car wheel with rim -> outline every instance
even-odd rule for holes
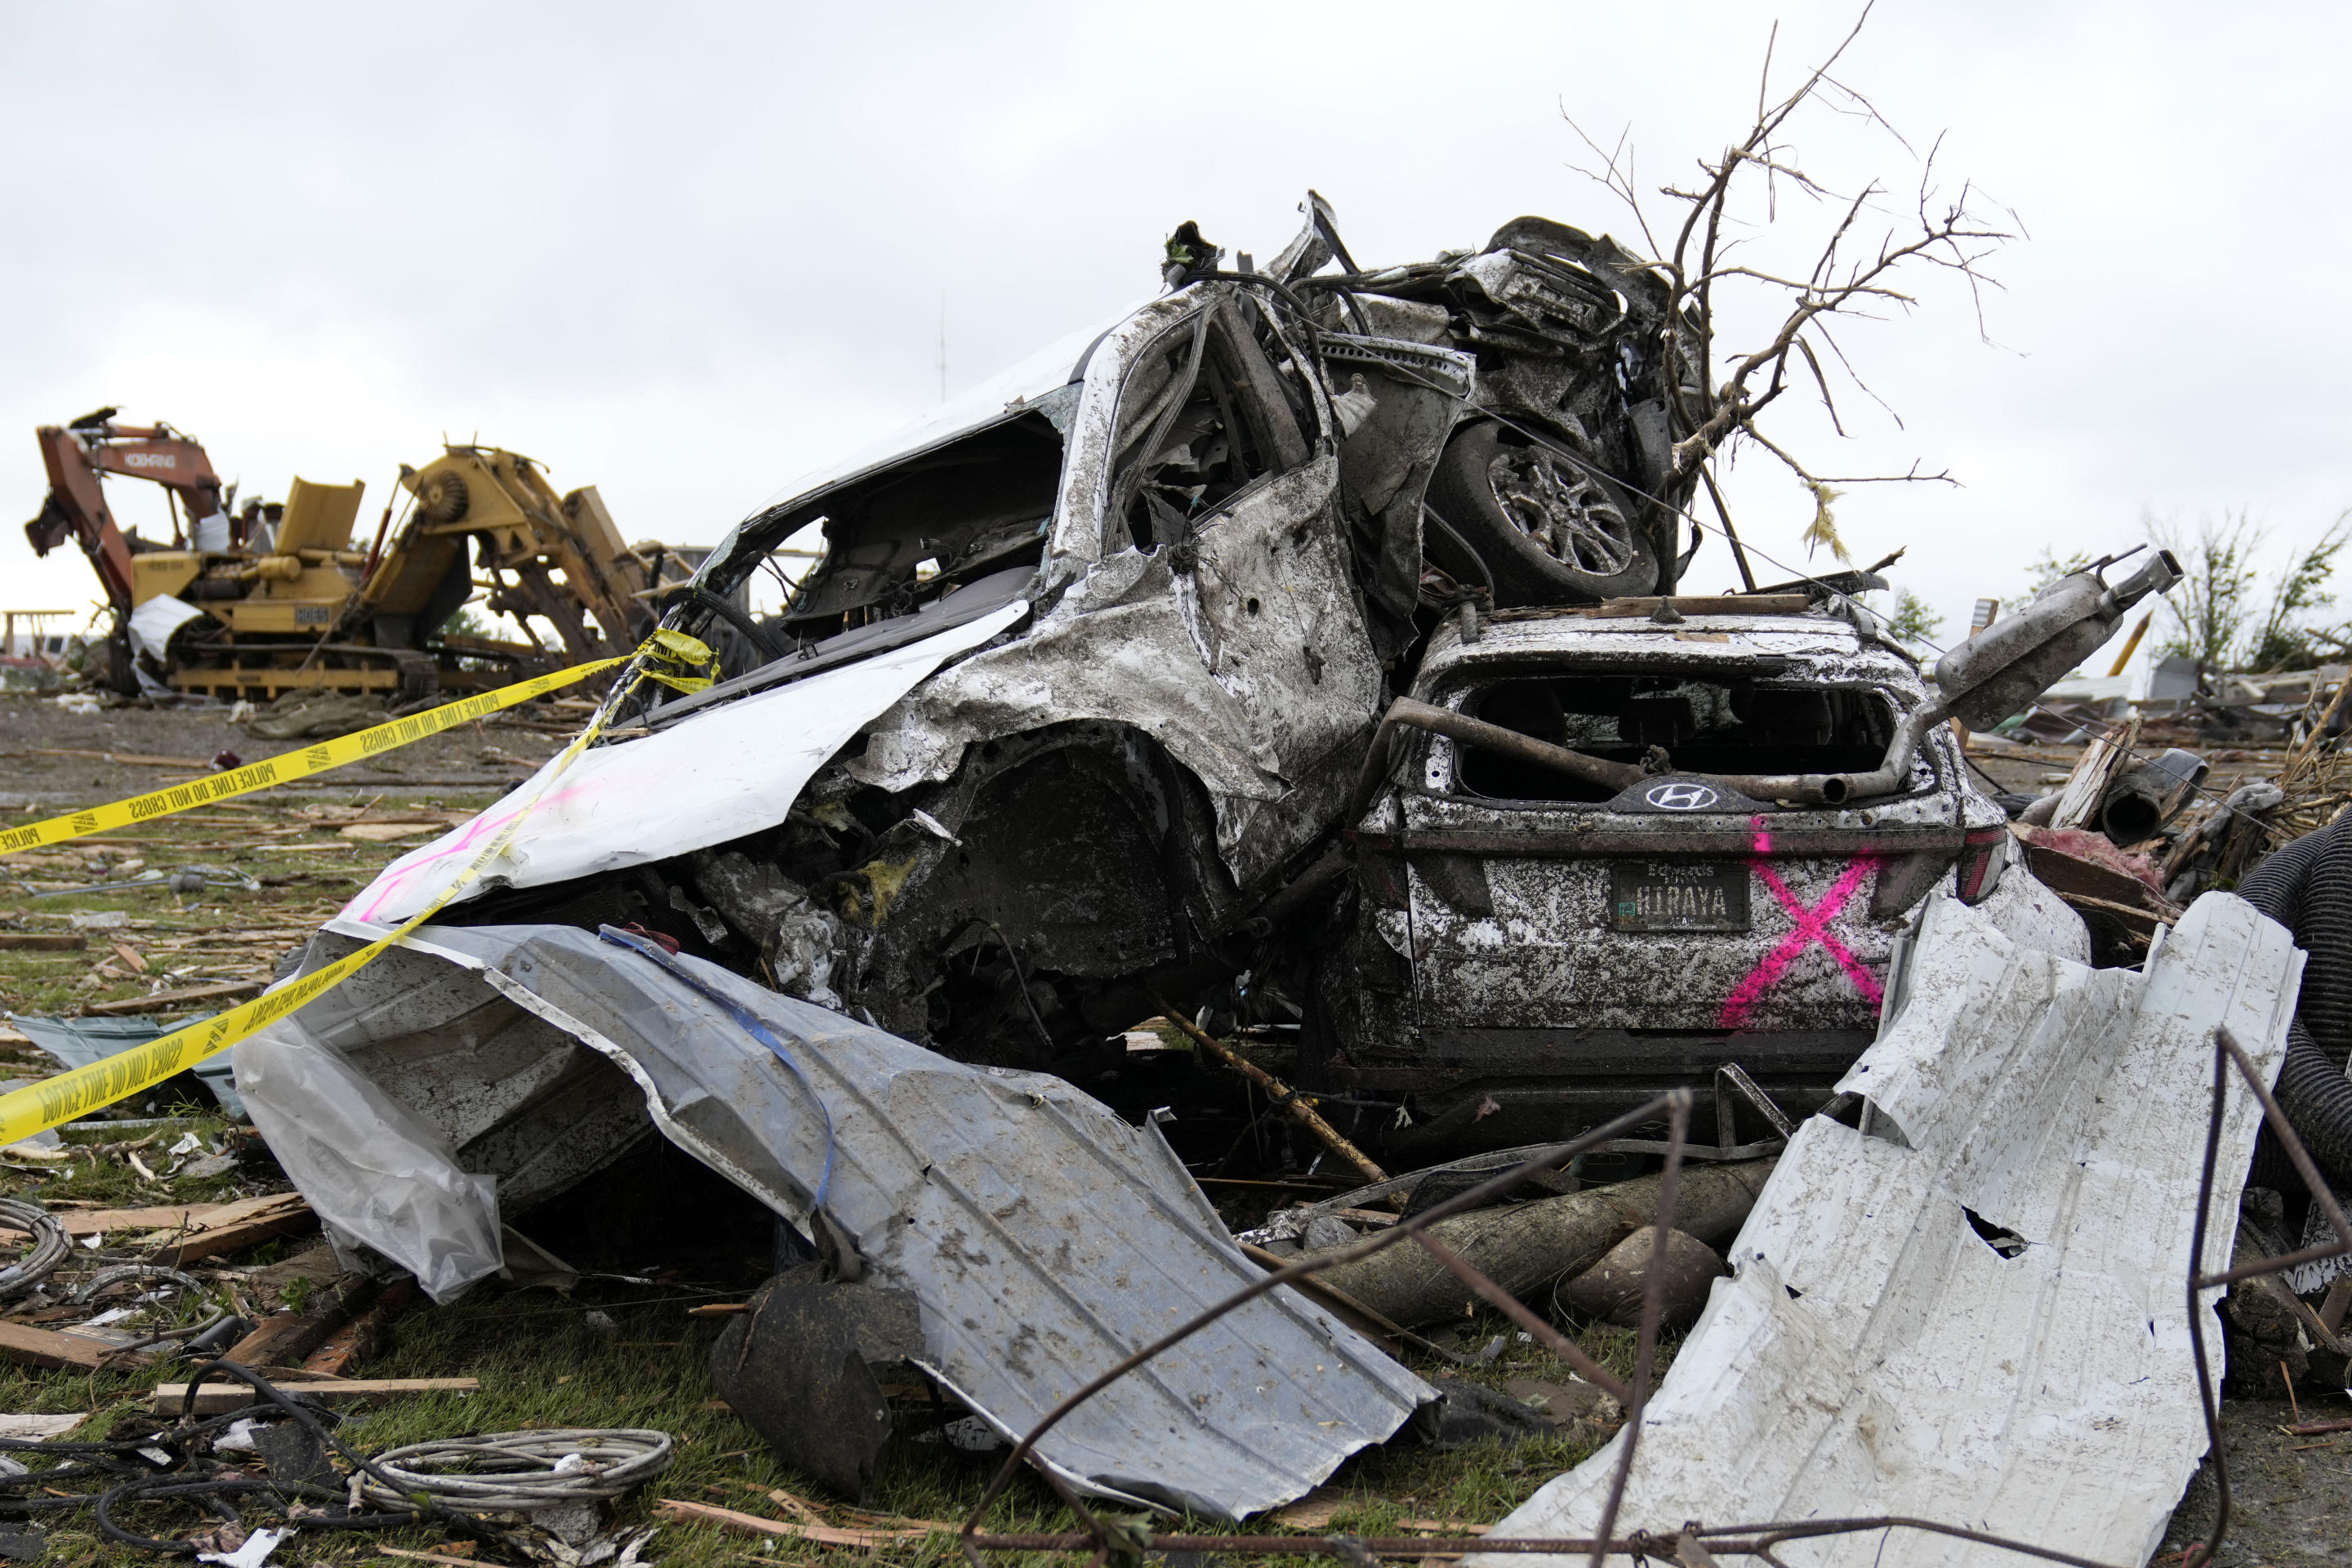
[[[1569,604],[1648,594],[1654,590],[1658,571],[1653,547],[1635,521],[1635,507],[1617,486],[1555,449],[1514,439],[1497,424],[1481,423],[1460,432],[1442,455],[1427,492],[1436,521],[1426,531],[1425,550],[1433,562],[1465,584],[1489,585],[1497,606]]]

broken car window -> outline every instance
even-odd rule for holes
[[[1308,447],[1281,376],[1234,308],[1220,303],[1171,326],[1139,354],[1121,392],[1106,542],[1108,549],[1181,544],[1199,523],[1261,478],[1304,462]]]
[[[1665,751],[1675,772],[1738,774],[1830,773],[1870,769],[1883,757],[1893,729],[1893,706],[1876,689],[1737,679],[1718,682],[1681,672],[1505,678],[1473,689],[1463,707],[1466,713],[1494,724],[1607,760],[1640,763],[1653,747]],[[1465,793],[1502,799],[1598,803],[1612,797],[1613,790],[1473,747],[1465,747],[1458,768],[1459,787]]]
[[[772,626],[799,644],[907,613],[974,575],[1040,560],[1057,490],[1063,453],[1062,436],[1043,415],[1024,415],[895,466],[826,498],[824,507],[824,554]]]
[[[968,584],[1041,562],[1059,486],[1065,443],[1051,416],[1033,408],[788,508],[767,512],[742,526],[728,544],[726,563],[695,597],[703,616],[687,626],[718,650],[724,677],[740,677],[782,658],[805,659],[833,638],[915,614]],[[755,572],[790,587],[780,613],[754,620],[720,596],[738,593]]]

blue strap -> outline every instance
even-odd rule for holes
[[[812,1204],[821,1208],[826,1201],[834,1162],[835,1142],[832,1121],[824,1103],[784,1045],[754,1014],[690,973],[656,942],[607,924],[598,927],[600,940],[631,949],[650,960],[695,992],[723,1008],[744,1031],[770,1050],[780,1060],[808,1096],[824,1124],[825,1139],[824,1165]]]

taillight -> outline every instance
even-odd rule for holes
[[[1969,830],[1956,868],[1956,894],[1964,904],[1976,905],[1994,892],[2009,860],[2010,829],[2004,826]]]

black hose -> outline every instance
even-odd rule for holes
[[[2316,1046],[2340,1069],[2352,1058],[2352,818],[2343,818],[2283,847],[2244,877],[2238,891],[2261,912],[2286,926],[2307,956],[2297,1013]]]
[[[684,597],[695,606],[714,614],[727,622],[771,662],[784,657],[785,651],[772,640],[753,618],[723,597],[698,586],[689,586]]]
[[[2313,1044],[2300,1021],[2291,1026],[2289,1049],[2274,1089],[2274,1098],[2315,1161],[2336,1185],[2352,1187],[2352,1080]]]
[[[2352,1190],[2352,1080],[2345,1070],[2352,1051],[2352,816],[2340,819],[2290,843],[2271,855],[2243,879],[2238,890],[2258,911],[2285,926],[2307,957],[2300,994],[2275,1092],[2281,1109],[2316,1163],[2338,1190]],[[2250,1183],[2294,1194],[2303,1187],[2266,1125],[2257,1145]]]

